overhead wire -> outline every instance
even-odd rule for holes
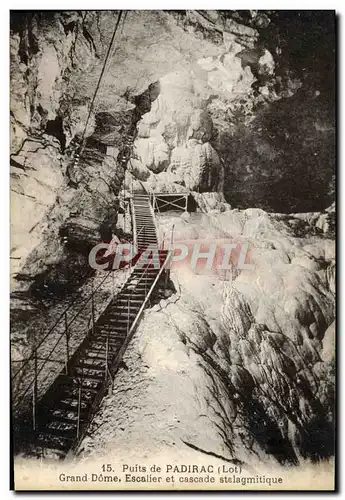
[[[83,132],[82,137],[82,147],[83,149],[85,136],[87,129],[91,116],[96,98],[98,92],[101,85],[102,79],[104,75],[106,68],[112,49],[116,34],[122,17],[123,11],[121,10],[118,15],[117,21],[108,47],[106,55],[100,75],[93,95],[90,106],[87,118]]]

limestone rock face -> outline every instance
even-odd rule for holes
[[[207,111],[198,107],[201,103],[196,94],[192,72],[185,71],[168,75],[160,80],[160,94],[152,105],[150,112],[145,114],[138,125],[138,138],[135,142],[135,153],[146,167],[154,173],[167,172],[174,174],[179,178],[179,183],[190,190],[211,191],[217,191],[222,190],[221,181],[223,168],[217,153],[209,142],[212,135],[212,121]],[[172,177],[171,182],[175,182]]]
[[[193,191],[223,191],[224,167],[217,152],[210,142],[213,136],[213,123],[211,114],[205,104],[209,100],[214,98],[214,94],[227,101],[227,107],[236,107],[243,96],[252,97],[252,84],[256,81],[248,65],[243,68],[239,55],[243,48],[230,33],[219,49],[219,55],[200,59],[191,64],[187,70],[171,73],[160,79],[160,94],[152,105],[151,110],[143,116],[138,125],[138,138],[135,143],[136,153],[146,167],[155,173],[166,171],[177,174],[180,178],[180,183]],[[258,62],[261,73],[269,77],[274,74],[274,60],[267,50]]]
[[[25,258],[41,239],[40,231],[38,226],[42,219],[42,214],[47,213],[56,201],[57,193],[64,180],[64,171],[58,141],[53,141],[49,136],[43,136],[39,139],[29,139],[25,141],[19,151],[11,157],[11,256],[12,272],[16,273],[20,268],[21,259]]]

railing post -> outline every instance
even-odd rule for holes
[[[77,425],[77,439],[79,439],[80,431],[80,425],[81,403],[82,385],[82,379],[79,380],[78,400],[78,406]]]
[[[68,376],[68,372],[69,354],[69,338],[68,325],[67,316],[67,312],[65,312],[64,316],[65,322],[65,326],[66,344],[66,373]]]
[[[168,285],[168,283],[170,276],[170,271],[169,269],[165,269],[164,287],[164,289],[167,289]]]
[[[170,246],[172,249],[174,238],[174,230],[175,224],[173,224],[171,232],[171,239]]]
[[[126,232],[126,209],[124,204],[124,208],[123,206],[124,210],[123,219],[123,230],[125,234]]]
[[[33,430],[36,431],[37,429],[37,398],[38,386],[37,381],[38,365],[37,352],[37,348],[35,344],[34,355],[34,374],[33,395],[33,405],[32,409],[33,413],[32,412],[33,422]]]
[[[108,371],[108,359],[109,341],[109,332],[107,335],[106,344],[105,361],[105,381],[107,381]]]
[[[174,251],[173,250],[174,234],[174,230],[175,224],[173,224],[171,231],[170,249],[170,252]],[[167,288],[169,279],[170,279],[170,270],[168,267],[165,271],[165,288]],[[169,258],[170,260],[170,257]]]
[[[127,318],[127,334],[128,336],[129,328],[129,321],[130,305],[130,296],[128,299],[128,303]]]
[[[147,296],[147,282],[146,278],[147,274],[147,269],[145,269],[143,273],[143,277],[145,286],[145,300]]]
[[[92,316],[92,334],[95,335],[95,313],[94,300],[94,296],[93,283],[92,285],[92,291],[91,304],[92,312],[91,310]]]

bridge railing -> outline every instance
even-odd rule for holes
[[[146,289],[145,285],[145,298],[133,321],[127,323],[127,335],[115,359],[110,359],[106,358],[105,373],[103,382],[93,402],[93,404],[87,419],[80,426],[80,407],[78,407],[78,422],[75,441],[72,446],[72,450],[75,450],[84,436],[90,422],[96,413],[103,398],[108,389],[112,388],[114,377],[122,362],[124,354],[135,333],[138,323],[151,295],[168,264],[171,257],[171,252],[169,251],[162,265],[160,265],[159,271],[153,283]],[[153,268],[146,266],[140,276],[136,285],[140,284],[144,279],[146,284],[146,279],[149,275],[149,270]],[[130,312],[131,300],[134,294],[134,289],[127,302],[128,313]],[[82,400],[82,378],[80,382],[79,400]],[[107,346],[109,341],[109,333],[107,338],[104,342],[105,346]],[[102,346],[98,349],[101,350]],[[114,303],[116,304],[116,298]]]
[[[38,400],[45,392],[59,374],[64,371],[67,373],[68,362],[84,338],[86,332],[93,328],[97,319],[113,297],[115,293],[114,274],[111,270],[105,274],[101,273],[95,278],[91,278],[91,285],[92,289],[79,306],[76,304],[77,299],[71,302],[59,316],[43,337],[39,338],[38,332],[32,332],[31,354],[25,359],[12,361],[12,374],[11,378],[13,405],[14,412],[21,411],[28,405],[35,405]]]

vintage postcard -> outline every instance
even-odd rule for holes
[[[331,10],[155,10],[15,11],[10,12],[10,61],[11,317],[11,438],[15,490],[267,490],[335,490],[335,335],[336,125],[335,120],[336,12]]]

